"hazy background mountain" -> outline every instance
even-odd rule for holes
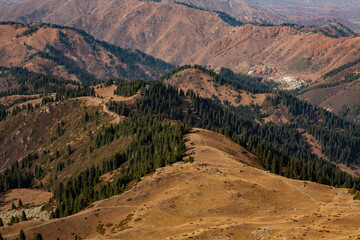
[[[325,1],[298,1],[290,0],[286,1],[256,0],[224,0],[216,1],[194,0],[184,0],[174,1],[170,0],[170,2],[182,2],[204,8],[223,11],[239,19],[257,22],[270,22],[275,24],[286,23],[294,23],[304,25],[323,25],[337,21],[343,23],[355,31],[360,31],[360,16],[359,12],[360,6],[360,1],[356,0],[350,1],[333,1],[329,0]]]
[[[3,6],[7,6],[18,3],[25,1],[26,0],[0,0],[0,7]]]

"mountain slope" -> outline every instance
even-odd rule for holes
[[[105,239],[109,238],[120,239],[177,239],[192,238],[205,239],[222,238],[237,239],[246,237],[252,239],[268,237],[305,238],[318,239],[327,238],[331,239],[354,238],[359,234],[358,225],[360,203],[353,201],[346,189],[333,188],[305,181],[292,180],[272,174],[248,165],[256,163],[256,157],[221,135],[207,130],[195,129],[186,136],[188,153],[196,159],[194,163],[178,163],[158,170],[153,174],[145,177],[131,189],[120,195],[94,203],[93,206],[77,214],[65,218],[42,221],[29,221],[2,228],[2,234],[9,239],[17,237],[20,229],[24,229],[26,236],[30,236],[39,231],[45,239],[56,237],[63,239],[71,239],[76,235],[84,239]]]
[[[226,77],[199,66],[184,66],[164,75],[162,81],[111,81],[95,86],[69,87],[65,94],[59,91],[36,100],[42,103],[34,106],[32,100],[13,106],[13,112],[6,115],[1,109],[0,133],[1,143],[0,154],[3,170],[0,174],[0,197],[10,202],[1,207],[0,216],[7,225],[0,228],[1,233],[10,239],[15,238],[21,228],[29,236],[38,231],[46,238],[50,236],[68,239],[76,236],[90,239],[107,237],[133,239],[149,236],[155,238],[179,238],[195,236],[207,239],[213,236],[235,238],[242,236],[288,236],[297,238],[304,233],[311,238],[323,237],[336,238],[354,236],[358,222],[351,219],[358,206],[360,180],[357,176],[360,135],[358,126],[324,110],[310,105],[284,93],[272,91],[266,83],[259,82],[255,85],[246,85],[251,77],[220,70]],[[7,211],[23,191],[17,188],[27,188],[29,195],[41,194],[37,207],[28,202],[29,197],[25,198],[26,205]],[[16,217],[25,210],[30,220],[17,223]],[[35,189],[52,191],[48,195]],[[327,185],[314,184],[310,180]],[[44,202],[46,196],[52,198]],[[194,87],[193,91],[185,88]]]
[[[348,62],[341,66],[330,71],[326,73],[322,76],[322,82],[308,87],[303,89],[299,91],[299,98],[310,102],[313,104],[326,108],[330,111],[337,113],[341,111],[346,115],[348,111],[352,108],[356,108],[360,104],[360,100],[358,96],[359,90],[359,81],[360,77],[359,73],[360,67],[360,59],[355,59],[354,61]],[[358,115],[357,113],[349,118],[353,120],[357,119]]]
[[[294,1],[264,1],[242,0],[232,0],[228,1],[224,0],[209,1],[199,0],[182,0],[180,1],[171,1],[174,2],[181,2],[208,9],[226,12],[234,17],[251,22],[264,23],[269,22],[275,24],[288,23],[292,23],[309,26],[313,25],[320,26],[330,24],[336,22],[340,22],[358,32],[359,30],[359,24],[357,20],[359,16],[358,10],[360,6],[358,1],[308,1],[304,2]]]
[[[15,4],[21,2],[25,1],[23,0],[0,0],[0,7],[5,6],[7,6]]]
[[[63,1],[45,1],[31,0],[20,4],[1,8],[0,15],[2,20],[8,20],[28,22],[47,22],[76,27],[84,30],[98,38],[124,48],[139,49],[149,54],[175,64],[194,64],[209,65],[214,68],[221,67],[228,67],[234,70],[249,71],[251,66],[262,64],[271,67],[277,67],[282,73],[315,81],[323,74],[343,64],[359,57],[357,47],[360,38],[353,37],[337,38],[327,37],[319,33],[313,33],[311,29],[300,29],[286,26],[264,27],[249,25],[234,27],[223,21],[216,13],[198,10],[177,4],[150,2],[141,2],[133,0],[128,0],[120,2],[112,0],[105,3],[93,0],[84,3],[79,0]]]
[[[30,71],[42,73],[49,73],[54,76],[68,80],[75,80],[84,82],[99,79],[103,80],[112,77],[118,77],[127,79],[144,78],[151,79],[159,77],[163,73],[172,68],[172,66],[160,60],[155,59],[143,53],[123,49],[95,40],[94,38],[79,30],[48,25],[35,25],[27,26],[19,24],[9,24],[0,24],[0,47],[1,55],[0,66],[12,67],[16,66],[26,68]]]

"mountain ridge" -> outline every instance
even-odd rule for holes
[[[18,66],[23,67],[35,72],[44,73],[51,72],[52,75],[69,80],[93,81],[99,79],[104,80],[110,77],[118,77],[131,79],[140,78],[158,78],[161,74],[173,67],[173,66],[143,53],[120,48],[97,40],[91,36],[82,31],[67,27],[63,27],[55,25],[43,24],[24,25],[13,23],[1,23],[1,39],[2,59],[0,65],[8,67]],[[134,75],[136,68],[139,75]]]
[[[140,238],[151,233],[155,238],[199,236],[206,239],[208,233],[221,237],[224,231],[223,227],[230,228],[229,236],[257,235],[276,236],[282,235],[296,237],[304,234],[303,224],[309,224],[307,235],[312,238],[327,236],[353,236],[356,222],[348,220],[359,206],[357,186],[360,180],[352,168],[358,166],[360,133],[356,125],[322,109],[311,105],[283,92],[275,92],[265,83],[245,75],[238,75],[222,69],[223,76],[201,66],[195,65],[178,68],[164,75],[161,81],[130,81],[112,80],[98,85],[78,87],[64,93],[56,92],[56,98],[50,95],[39,96],[38,104],[26,102],[0,121],[0,137],[5,147],[0,148],[1,164],[8,169],[0,173],[0,190],[7,199],[15,199],[22,191],[17,188],[29,188],[29,194],[37,194],[36,189],[50,190],[53,194],[50,200],[41,201],[45,215],[39,220],[17,222],[9,216],[25,209],[30,219],[37,216],[31,204],[8,211],[12,200],[2,208],[4,219],[11,222],[11,226],[0,227],[1,233],[10,238],[16,238],[21,227],[28,235],[39,232],[45,237],[56,234],[63,238],[78,236],[91,239],[96,237]],[[173,228],[171,232],[153,230],[154,222],[165,229],[174,217],[181,228]],[[349,225],[349,232],[338,228],[338,222]],[[248,86],[249,79],[257,80],[257,85]],[[159,218],[159,212],[165,215],[166,224]],[[198,199],[198,203],[209,202],[200,206],[193,202],[194,197]],[[323,155],[313,149],[317,143]],[[349,172],[342,171],[341,164],[346,165]],[[40,132],[45,132],[41,138],[35,138]],[[22,147],[11,150],[15,143]],[[342,211],[342,215],[332,216],[338,211]],[[295,197],[304,201],[294,202]]]
[[[323,238],[334,239],[359,237],[360,181],[360,130],[359,125],[360,107],[355,107],[360,84],[358,45],[360,37],[349,35],[341,24],[320,28],[285,24],[277,26],[265,23],[244,24],[243,20],[220,11],[208,11],[184,4],[128,0],[29,0],[0,8],[0,19],[12,17],[17,21],[57,22],[66,26],[43,23],[24,24],[12,22],[0,23],[0,239],[58,238],[65,239],[208,239]],[[342,106],[347,96],[352,96],[348,106]],[[311,0],[305,7],[316,5]],[[281,0],[290,5],[293,0]]]
[[[23,21],[48,22],[77,27],[84,30],[98,38],[125,48],[138,49],[156,57],[177,65],[192,64],[210,65],[212,68],[227,67],[237,71],[248,72],[251,66],[263,63],[273,67],[279,68],[285,73],[310,79],[314,81],[318,79],[325,73],[357,57],[355,50],[349,47],[358,43],[359,39],[350,37],[346,38],[334,39],[326,37],[321,34],[302,32],[290,26],[278,27],[265,27],[249,26],[233,27],[222,21],[216,13],[201,11],[177,4],[152,2],[141,2],[130,0],[122,2],[108,1],[100,7],[97,1],[93,0],[84,5],[75,0],[66,3],[59,1],[55,3],[49,1],[43,2],[39,5],[35,2],[31,5],[37,6],[43,6],[44,12],[36,12],[36,18],[32,18],[30,12],[35,10],[30,6],[31,2],[25,2],[22,9],[18,4],[15,13],[10,9],[2,8],[4,12],[2,19]],[[65,18],[56,12],[59,8],[64,12],[78,10]],[[302,61],[305,61],[310,58],[309,65],[302,66]],[[10,13],[18,17],[5,17]],[[345,52],[347,56],[341,56],[340,52]],[[120,17],[113,21],[115,15]],[[319,45],[326,46],[319,49]],[[73,5],[82,7],[73,7]]]

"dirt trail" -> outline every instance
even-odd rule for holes
[[[106,105],[106,101],[103,99],[95,97],[91,97],[85,96],[87,97],[82,97],[76,98],[83,101],[86,103],[86,106],[101,106],[104,112],[108,114],[113,117],[114,117],[114,120],[110,122],[112,123],[118,123],[124,119],[126,117],[122,116],[121,116],[114,112],[109,110],[107,106]]]
[[[85,101],[87,106],[102,106],[104,112],[108,114],[113,117],[114,117],[114,120],[110,123],[114,124],[124,120],[126,117],[118,115],[118,114],[110,110],[109,109],[106,105],[109,101],[119,101],[124,102],[127,104],[134,104],[136,100],[140,98],[141,96],[140,92],[130,97],[123,97],[118,95],[114,95],[114,91],[117,87],[114,85],[112,85],[108,87],[102,87],[98,86],[98,88],[95,88],[95,94],[97,97],[90,96],[92,97],[85,96],[87,97],[81,97],[77,98],[77,99]]]

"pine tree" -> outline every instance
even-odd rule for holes
[[[23,204],[21,199],[19,199],[18,202],[18,207],[22,207]]]
[[[27,221],[27,219],[26,215],[24,211],[22,211],[21,220],[22,221]]]
[[[19,235],[19,240],[26,240],[26,237],[24,232],[21,228]]]
[[[33,240],[42,240],[43,239],[41,234],[39,233],[34,233],[34,235],[32,239]]]
[[[70,146],[71,145],[67,145],[67,155],[70,156],[72,152],[72,150]]]
[[[59,123],[58,124],[56,129],[56,133],[58,137],[62,136],[64,133],[64,132]]]
[[[12,209],[16,209],[16,207],[14,203],[12,203],[11,208]]]

